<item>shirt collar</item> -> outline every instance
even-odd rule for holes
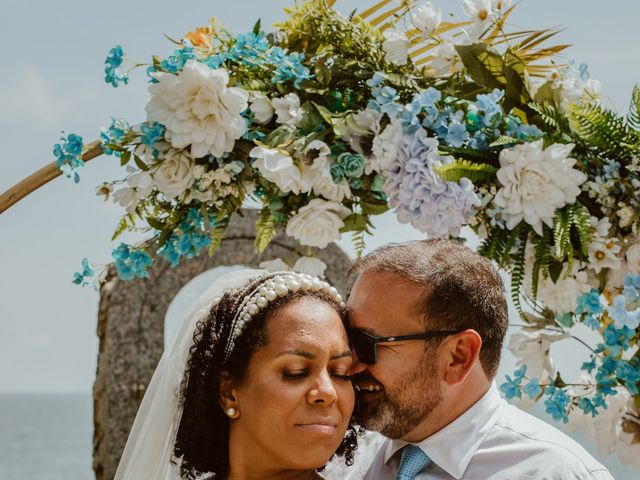
[[[415,444],[421,448],[429,457],[432,461],[456,479],[460,479],[464,473],[473,456],[499,417],[501,409],[505,403],[500,396],[496,385],[493,381],[491,386],[481,399],[451,423],[424,440]],[[384,464],[388,463],[392,456],[399,450],[409,443],[402,440],[392,440],[387,443],[384,459]]]

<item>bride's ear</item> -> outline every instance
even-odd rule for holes
[[[239,406],[234,387],[234,383],[230,376],[227,372],[221,372],[220,379],[219,396],[218,400],[221,407],[227,416],[232,419],[238,418],[240,414]]]

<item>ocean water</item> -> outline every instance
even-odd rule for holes
[[[91,395],[82,394],[63,394],[29,395],[18,394],[14,395],[0,395],[0,480],[89,480],[93,478],[92,463],[92,434],[93,428]]]
[[[94,478],[91,466],[92,458],[92,400],[90,395],[80,394],[14,395],[0,394],[0,480],[90,480]],[[640,470],[619,463],[613,456],[603,458],[599,456],[592,442],[581,437],[572,435],[582,444],[600,461],[608,467],[616,480],[639,480]],[[535,410],[530,413],[535,413],[544,418],[544,414]]]

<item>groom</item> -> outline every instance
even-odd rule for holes
[[[391,479],[568,479],[612,479],[611,474],[578,444],[556,429],[502,400],[494,382],[508,321],[507,307],[502,282],[495,268],[485,259],[452,240],[427,240],[385,246],[357,261],[351,271],[356,277],[348,302],[352,344],[358,356],[354,366],[354,384],[358,394],[358,420],[361,425],[383,435],[377,443],[362,446],[354,467],[345,469],[338,478],[374,480]]]

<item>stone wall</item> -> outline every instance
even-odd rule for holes
[[[93,467],[97,480],[112,479],[144,391],[163,352],[165,315],[170,304],[182,287],[199,274],[219,266],[243,265],[256,268],[261,261],[291,256],[296,243],[284,235],[279,235],[261,255],[256,255],[253,248],[257,211],[245,210],[243,217],[237,216],[233,219],[219,248],[211,258],[206,252],[173,268],[161,258],[154,258],[154,263],[149,272],[150,278],[122,282],[111,268],[106,283],[101,287],[97,332],[100,340],[96,378],[93,391],[94,407],[94,448]],[[328,265],[326,279],[344,294],[346,287],[344,274],[351,261],[337,245],[331,244],[317,255]]]

